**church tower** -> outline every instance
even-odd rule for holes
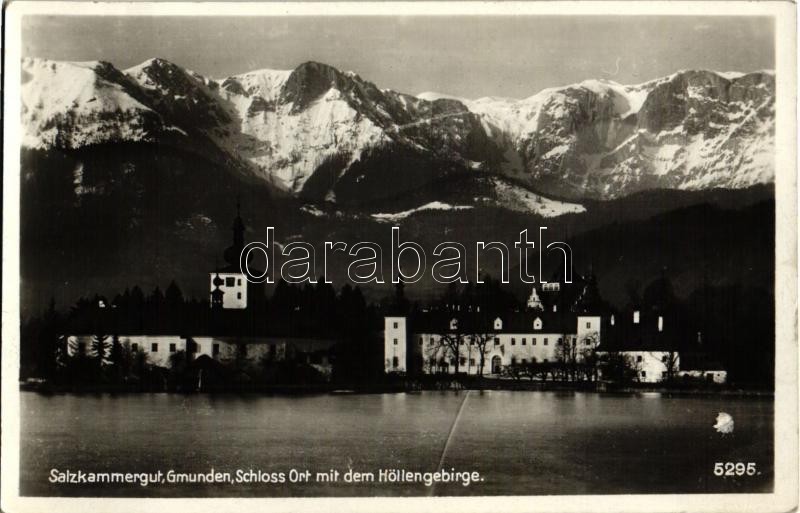
[[[241,271],[240,262],[241,253],[245,245],[244,240],[245,225],[240,215],[240,206],[237,201],[237,214],[232,225],[233,237],[233,244],[224,250],[224,258],[227,265],[210,273],[210,284],[211,304],[212,308],[233,309],[245,309],[248,305],[248,282]]]
[[[535,285],[532,289],[531,294],[528,299],[527,304],[527,308],[530,310],[543,311],[544,307],[539,297]]]

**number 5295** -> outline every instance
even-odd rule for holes
[[[757,474],[757,470],[756,463],[750,462],[745,463],[743,462],[715,462],[713,472],[715,476],[753,476]]]

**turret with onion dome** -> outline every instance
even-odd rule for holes
[[[224,293],[219,287],[225,284],[224,280],[220,276],[218,271],[215,277],[213,277],[212,284],[215,288],[211,292],[211,307],[215,309],[221,309],[223,306],[223,299]]]

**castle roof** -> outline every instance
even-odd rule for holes
[[[499,314],[492,314],[477,312],[439,310],[419,313],[410,319],[410,328],[412,332],[423,333],[439,333],[450,332],[473,333],[528,333],[532,334],[543,333],[576,333],[578,314],[570,312],[544,312],[536,311],[514,312]],[[541,329],[534,329],[534,323],[538,318],[541,322]],[[452,319],[457,319],[457,328],[450,329]],[[499,318],[501,322],[501,328],[495,330],[495,322]]]
[[[630,310],[614,316],[614,323],[609,322],[611,318],[605,318],[602,330],[602,340],[598,350],[603,351],[681,351],[690,346],[690,337],[686,334],[680,321],[675,315],[644,310]],[[634,322],[636,316],[635,312],[638,312],[638,322]]]

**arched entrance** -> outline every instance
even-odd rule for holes
[[[491,370],[492,374],[499,374],[501,373],[502,365],[502,361],[500,356],[499,355],[495,355],[491,360]]]

